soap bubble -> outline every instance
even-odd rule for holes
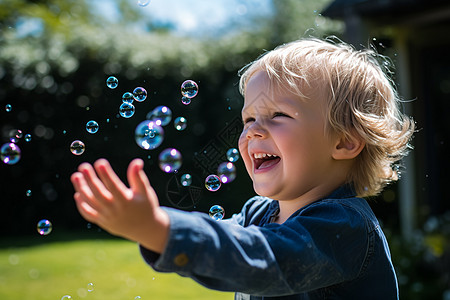
[[[137,296],[133,299],[136,300],[141,300],[141,297],[139,296]]]
[[[215,192],[215,191],[219,190],[221,186],[221,182],[219,177],[217,175],[214,174],[208,175],[205,180],[205,186],[207,189],[207,190]]]
[[[80,155],[84,153],[85,149],[85,145],[82,141],[78,140],[76,140],[72,142],[70,146],[70,151],[75,155]]]
[[[123,102],[119,108],[119,112],[121,116],[125,118],[129,118],[133,116],[135,112],[135,108],[133,104],[125,102],[124,103]]]
[[[17,163],[20,160],[21,156],[21,151],[19,147],[15,144],[13,143],[6,143],[1,146],[0,151],[0,157],[2,161],[6,164],[12,165]]]
[[[87,287],[88,292],[92,292],[94,289],[94,284],[93,283],[89,283],[88,282]]]
[[[70,300],[73,298],[69,295],[65,295],[60,299],[63,300]]]
[[[174,125],[176,129],[176,130],[180,131],[184,130],[187,126],[187,119],[183,117],[177,117],[174,121]]]
[[[13,143],[17,143],[23,136],[23,132],[19,129],[14,129],[9,132],[10,141]]]
[[[111,89],[113,89],[117,88],[118,84],[118,79],[116,77],[112,76],[110,76],[106,81],[107,86]]]
[[[24,139],[25,139],[26,142],[30,142],[32,139],[32,138],[31,134],[26,134]]]
[[[88,121],[86,125],[86,129],[89,133],[93,134],[97,132],[99,128],[99,126],[97,122],[93,120],[89,121]]]
[[[184,186],[190,186],[192,182],[192,176],[189,174],[183,174],[180,179],[181,179],[181,184]]]
[[[173,148],[168,148],[164,150],[159,154],[159,165],[161,169],[162,170],[167,173],[173,173],[178,171],[182,164],[182,158],[181,153],[177,150]]]
[[[52,224],[49,220],[45,219],[41,219],[37,224],[37,230],[40,235],[49,235],[52,230]]]
[[[26,196],[29,197],[32,195],[32,191],[31,190],[27,190],[26,192]]]
[[[218,167],[217,173],[222,183],[229,183],[233,181],[236,177],[236,168],[232,162],[222,162]]]
[[[137,125],[135,132],[135,140],[139,147],[147,150],[156,148],[162,144],[164,137],[164,131],[161,126],[157,125],[155,121],[146,120]]]
[[[218,221],[218,220],[222,220],[225,215],[225,212],[223,208],[219,205],[214,205],[210,208],[209,212],[209,216],[215,220]]]
[[[187,97],[183,96],[181,100],[181,102],[185,105],[189,105],[191,103],[191,99]]]
[[[136,87],[133,91],[133,95],[135,100],[139,102],[140,102],[144,101],[147,97],[147,91],[142,87]]]
[[[159,106],[157,107],[147,114],[146,119],[155,121],[157,125],[164,126],[166,125],[171,121],[172,117],[172,112],[169,107],[163,106]]]
[[[5,107],[6,112],[11,112],[12,110],[12,105],[11,104],[7,104]]]
[[[197,83],[191,80],[187,80],[183,82],[181,86],[181,94],[186,97],[188,98],[192,98],[196,96],[198,93],[198,87]]]
[[[137,2],[139,6],[143,7],[147,6],[150,2],[150,0],[138,0],[138,2]]]
[[[240,158],[238,149],[234,148],[230,148],[227,152],[226,154],[228,161],[233,162],[235,162]]]
[[[130,104],[134,101],[134,97],[132,93],[128,92],[125,92],[122,96],[122,101],[125,103],[130,103]]]

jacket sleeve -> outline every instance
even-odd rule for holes
[[[171,225],[169,239],[164,251],[161,256],[141,247],[141,252],[144,258],[156,271],[167,272],[175,272],[180,275],[190,277],[208,288],[226,291],[236,291],[254,295],[277,296],[300,293],[345,281],[357,276],[362,268],[368,245],[367,232],[364,219],[357,211],[334,203],[322,203],[318,205],[314,204],[292,216],[283,224],[268,224],[262,227],[252,225],[246,226],[233,221],[215,221],[204,213],[188,212],[165,208],[170,217]]]

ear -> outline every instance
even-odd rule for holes
[[[354,135],[347,137],[340,137],[336,143],[332,153],[332,157],[336,160],[343,160],[352,159],[358,156],[363,149],[365,145],[364,141],[360,138]]]

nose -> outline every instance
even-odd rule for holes
[[[267,132],[263,125],[260,121],[255,121],[250,124],[246,131],[246,137],[247,139],[258,138],[264,138],[267,134]]]

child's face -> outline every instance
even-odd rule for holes
[[[259,71],[250,78],[246,87],[244,105],[242,112],[244,128],[239,140],[239,148],[247,170],[253,181],[254,189],[257,194],[279,200],[291,200],[298,199],[306,194],[315,195],[316,190],[325,183],[332,161],[331,153],[334,143],[325,133],[324,129],[326,124],[324,100],[318,91],[306,91],[307,99],[302,99],[288,91],[280,89],[270,90],[270,80],[265,72]]]

